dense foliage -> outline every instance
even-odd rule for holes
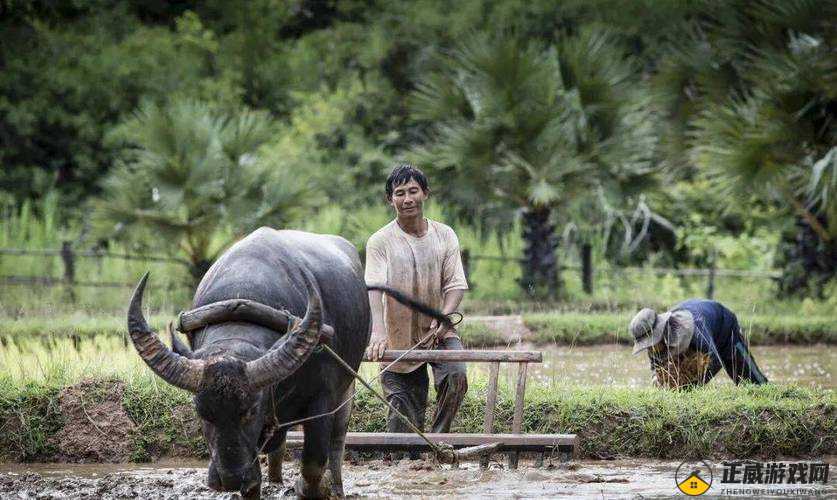
[[[259,224],[302,227],[326,205],[352,213],[381,204],[382,181],[395,159],[415,159],[431,174],[431,185],[446,216],[486,236],[516,228],[524,240],[520,283],[530,292],[558,294],[560,261],[574,244],[599,261],[704,266],[724,261],[741,268],[781,267],[780,293],[824,296],[837,268],[837,78],[835,4],[813,0],[633,1],[467,0],[453,4],[440,0],[304,0],[204,1],[75,0],[63,2],[2,2],[0,12],[0,203],[15,213],[28,200],[59,196],[59,222],[85,247],[119,239],[189,259],[195,277],[229,241]],[[97,215],[89,231],[83,214],[92,208]]]

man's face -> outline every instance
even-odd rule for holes
[[[427,195],[415,179],[410,178],[408,182],[394,187],[392,196],[389,203],[395,208],[396,212],[399,217],[414,217],[421,216],[423,202],[427,199]]]

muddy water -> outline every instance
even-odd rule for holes
[[[608,385],[617,386],[642,387],[651,385],[651,374],[647,355],[632,356],[630,347],[615,345],[585,346],[535,346],[523,344],[511,348],[518,350],[538,350],[544,353],[544,363],[533,363],[528,366],[529,379],[548,384]],[[825,345],[807,346],[756,346],[751,349],[756,362],[771,382],[780,383],[793,383],[808,387],[837,388],[837,347]],[[723,370],[712,380],[711,384],[732,384],[731,380]],[[513,385],[517,371],[507,368],[501,370],[501,376],[506,377],[506,382]],[[488,365],[473,363],[471,369],[488,373]]]
[[[375,461],[344,465],[345,494],[356,497],[391,498],[439,497],[444,498],[557,498],[566,497],[595,498],[633,498],[655,496],[670,496],[677,493],[674,477],[679,462],[642,460],[555,462],[546,464],[545,468],[535,468],[532,463],[522,461],[520,469],[513,471],[504,469],[500,462],[493,462],[488,470],[480,470],[476,463],[463,464],[458,470],[448,466],[436,467],[431,462],[406,460],[396,463]],[[161,498],[233,498],[238,495],[213,492],[204,485],[206,464],[190,462],[162,462],[149,465],[0,464],[0,498]],[[801,485],[815,490],[814,494],[832,497],[837,494],[837,481],[832,477],[828,484]],[[279,485],[264,483],[262,493],[265,498],[278,498],[289,492]],[[291,462],[285,468],[285,485],[293,484],[299,474],[295,462]],[[720,477],[715,477],[710,493],[720,494]],[[836,457],[825,457],[832,471],[837,464]],[[721,465],[712,463],[714,476],[720,476]]]

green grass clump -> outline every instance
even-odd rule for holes
[[[50,438],[63,426],[63,418],[58,406],[58,387],[34,383],[16,385],[0,380],[0,460],[27,461],[48,461],[57,451],[54,443]]]
[[[524,315],[523,322],[532,333],[531,341],[538,344],[585,345],[612,343],[630,344],[633,340],[626,329],[632,316],[628,314],[612,314],[546,313]],[[837,343],[837,316],[781,315],[756,315],[739,317],[742,331],[752,344],[792,344]]]
[[[594,314],[574,312],[559,313],[555,312],[523,314],[523,324],[530,332],[520,340],[537,345],[583,345],[616,344],[630,345],[633,341],[627,329],[632,316],[628,313],[602,313]],[[745,336],[752,345],[786,344],[807,345],[820,343],[837,344],[837,316],[801,315],[745,315],[738,318]],[[502,346],[518,340],[517,338],[496,330],[484,322],[467,320],[457,328],[464,343],[470,347],[483,347]]]
[[[16,319],[0,318],[0,337],[19,339],[28,338],[48,339],[66,337],[75,337],[79,339],[91,338],[100,335],[123,336],[127,335],[126,316],[114,314],[106,315],[90,315],[82,313],[74,314],[61,314],[49,316],[33,316]],[[161,332],[167,321],[174,319],[173,316],[152,314],[146,318],[151,327]]]
[[[696,458],[820,456],[837,453],[837,401],[832,391],[775,385],[759,386],[709,386],[697,390],[679,392],[650,389],[534,385],[527,394],[523,425],[526,433],[574,433],[579,436],[577,456],[591,458],[630,457],[670,458]],[[189,394],[171,387],[147,374],[127,379],[121,398],[123,409],[136,426],[131,438],[131,461],[145,461],[164,456],[206,457],[206,450]],[[65,425],[58,404],[61,385],[55,379],[36,382],[3,384],[0,394],[0,460],[53,460],[62,455],[50,438]],[[475,378],[452,430],[458,432],[479,433],[483,431],[485,379]],[[381,432],[385,430],[386,408],[368,392],[362,390],[357,396],[350,426],[351,431]],[[501,384],[495,423],[495,432],[510,432],[513,410],[513,388]],[[119,382],[108,379],[95,379],[89,394],[89,405],[109,396],[108,387],[115,389]],[[428,422],[434,407],[431,403],[428,408]]]
[[[816,456],[834,453],[837,449],[837,401],[830,390],[769,386],[707,387],[692,391],[677,392],[665,390],[599,387],[557,387],[534,386],[527,394],[523,425],[527,433],[575,433],[578,437],[578,456],[589,458],[633,457],[670,458]],[[456,432],[483,433],[485,385],[472,386],[452,430]],[[351,426],[352,430],[372,432],[385,430],[385,407],[367,393],[357,398]],[[510,387],[501,389],[495,420],[495,432],[511,432],[514,399]],[[432,404],[426,418],[431,418]]]
[[[627,331],[627,326],[631,318],[631,313],[601,313],[553,312],[523,314],[523,322],[532,334],[522,340],[539,345],[592,345],[614,343],[629,344],[633,341]],[[126,338],[125,318],[121,315],[91,315],[76,313],[48,317],[36,316],[16,319],[0,318],[0,340],[38,339],[48,345],[62,338],[87,339],[99,336],[110,336]],[[837,344],[837,315],[740,315],[741,326],[746,336],[752,344],[793,344],[806,345],[818,343]],[[469,320],[466,316],[466,321],[456,327],[466,345],[473,347],[503,346],[518,340],[488,327],[485,323]],[[153,314],[148,317],[150,325],[158,331],[162,331],[167,321],[174,319],[175,315]]]
[[[570,313],[557,314],[551,313],[529,314],[523,316],[524,325],[532,332],[532,341],[539,344],[582,345],[588,345],[610,343],[626,343],[630,342],[627,325],[630,320],[630,316],[623,314],[592,314]]]
[[[131,460],[138,462],[146,462],[162,456],[188,456],[206,458],[208,453],[200,431],[199,421],[195,412],[191,395],[175,388],[159,380],[154,380],[153,383],[137,383],[128,385],[123,396],[123,407],[132,421],[137,425],[134,433]]]

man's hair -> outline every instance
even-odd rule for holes
[[[395,166],[387,179],[385,187],[387,200],[391,199],[395,188],[408,182],[413,178],[419,185],[425,194],[429,191],[427,179],[425,175],[420,169],[413,165],[408,163],[400,163]]]

